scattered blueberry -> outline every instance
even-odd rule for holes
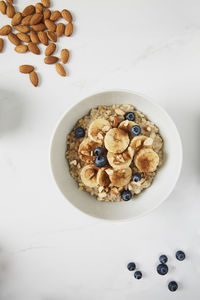
[[[85,132],[84,128],[80,127],[76,128],[75,133],[75,135],[77,138],[81,138],[85,136]]]
[[[134,277],[137,279],[141,279],[142,277],[142,272],[141,271],[137,271],[134,273]]]
[[[132,193],[128,190],[123,190],[121,193],[121,198],[125,201],[129,201],[132,197]]]
[[[177,260],[182,261],[185,259],[185,253],[182,251],[180,250],[176,252],[176,256]]]
[[[173,292],[177,290],[178,289],[178,285],[177,282],[173,281],[171,281],[170,283],[169,281],[168,288],[169,290]]]
[[[94,155],[99,156],[101,156],[103,153],[103,149],[100,147],[98,147],[94,149]]]
[[[132,112],[127,112],[125,115],[125,119],[130,121],[134,121],[135,119],[135,114]]]
[[[161,275],[166,275],[168,272],[168,266],[165,264],[159,264],[157,267],[157,272]]]
[[[107,163],[107,158],[103,156],[99,156],[95,158],[94,163],[96,166],[100,168],[105,166]]]
[[[128,263],[127,267],[129,271],[134,271],[136,267],[135,263],[133,262],[129,262],[131,263]]]
[[[167,263],[168,259],[166,255],[162,255],[159,257],[159,261],[163,264]]]
[[[141,132],[141,127],[137,125],[134,125],[131,129],[131,133],[135,136],[139,135]]]
[[[136,182],[140,181],[141,179],[142,178],[140,173],[134,173],[132,177],[132,180]]]

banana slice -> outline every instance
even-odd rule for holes
[[[88,134],[89,138],[95,142],[100,143],[102,144],[104,137],[106,133],[106,132],[110,130],[111,126],[109,122],[110,121],[108,121],[104,119],[95,119],[90,125],[88,130]]]
[[[108,174],[106,173],[106,169],[107,169],[105,166],[104,168],[100,168],[98,171],[97,176],[97,183],[101,186],[109,186],[110,182],[110,180]]]
[[[136,152],[143,148],[143,147],[146,148],[151,148],[153,144],[153,139],[149,137],[142,135],[138,136],[136,136],[131,140],[130,147]]]
[[[119,124],[118,128],[119,128],[125,131],[130,133],[131,128],[135,125],[137,125],[135,122],[127,120],[124,121],[123,121]]]
[[[159,163],[159,157],[157,153],[151,149],[141,149],[137,154],[134,161],[137,168],[142,172],[151,172],[155,171]]]
[[[92,163],[94,161],[95,157],[94,152],[93,152],[96,147],[100,146],[100,144],[96,143],[88,138],[87,138],[83,140],[79,146],[78,153],[81,160],[87,163]]]
[[[104,141],[106,149],[110,152],[117,153],[121,153],[128,147],[129,143],[129,139],[128,132],[127,134],[124,130],[117,128],[111,128],[106,134]]]
[[[127,147],[129,148],[122,153],[117,154],[110,152],[108,152],[107,157],[109,164],[115,169],[128,168],[131,163],[134,155],[134,151],[131,147]]]
[[[122,169],[113,169],[115,170],[110,169],[106,170],[107,174],[108,174],[112,185],[117,187],[121,187],[126,185],[130,182],[132,174],[132,171],[130,167]]]
[[[93,187],[97,186],[97,178],[98,168],[96,166],[92,165],[86,165],[81,171],[80,176],[81,174],[81,179],[84,184],[89,187]]]

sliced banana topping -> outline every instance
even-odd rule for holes
[[[96,143],[88,138],[87,138],[83,140],[79,146],[79,148],[78,153],[81,160],[87,163],[91,163],[93,162],[95,158],[94,153],[94,149],[100,145],[101,144]]]
[[[119,128],[125,131],[130,133],[131,128],[135,125],[137,125],[135,122],[127,120],[125,120],[121,122],[118,127]]]
[[[159,163],[159,157],[157,153],[151,149],[143,149],[139,151],[135,157],[135,164],[138,169],[142,172],[151,172],[155,171]]]
[[[93,187],[97,186],[97,178],[98,168],[96,166],[92,165],[86,165],[81,171],[80,176],[81,174],[81,179],[84,184],[89,187]]]
[[[88,130],[88,134],[89,138],[95,142],[100,143],[102,144],[105,134],[110,130],[111,126],[111,125],[108,120],[102,119],[95,119],[90,125]]]
[[[130,147],[136,152],[143,148],[143,147],[147,148],[151,148],[153,143],[153,139],[149,137],[142,135],[138,135],[140,136],[136,136],[131,140]]]
[[[109,176],[111,183],[113,186],[120,187],[127,185],[130,182],[132,174],[132,171],[130,167],[122,169],[107,169],[106,171]]]
[[[106,169],[108,168],[104,167],[102,169],[101,167],[98,171],[97,176],[97,183],[101,186],[109,186],[110,182],[111,184],[108,174],[106,173]]]
[[[122,153],[117,154],[117,153],[108,152],[107,157],[109,164],[115,169],[128,168],[131,163],[134,155],[134,151],[131,147],[127,147],[129,148]]]
[[[111,128],[106,134],[104,141],[106,149],[110,152],[117,153],[121,153],[128,147],[129,143],[129,139],[128,132],[127,134],[124,130],[117,128]]]

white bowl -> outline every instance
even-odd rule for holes
[[[71,204],[83,212],[94,217],[107,220],[129,220],[145,214],[151,211],[160,205],[169,195],[172,191],[176,183],[180,173],[182,162],[182,146],[179,134],[174,123],[165,110],[160,107],[156,104],[150,101],[145,97],[129,91],[108,91],[90,96],[76,104],[67,111],[61,119],[56,127],[52,140],[50,152],[50,162],[53,175],[56,182],[61,192]],[[74,179],[70,176],[67,162],[65,158],[66,144],[66,135],[70,132],[77,120],[89,112],[90,109],[100,105],[124,104],[133,104],[138,110],[142,112],[159,127],[162,136],[164,140],[164,147],[165,157],[164,165],[159,169],[158,173],[150,187],[142,192],[136,199],[126,202],[117,202],[115,203],[98,201],[88,193],[78,190],[78,186]]]

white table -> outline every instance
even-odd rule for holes
[[[200,187],[200,165],[199,161],[200,149],[199,135],[200,115],[200,0],[109,0],[84,0],[56,0],[53,9],[67,8],[71,10],[74,16],[76,29],[73,37],[60,39],[59,50],[64,46],[71,50],[71,58],[67,67],[70,78],[60,78],[55,71],[55,67],[43,64],[44,55],[38,56],[32,54],[20,55],[13,51],[14,46],[6,41],[6,50],[0,56],[0,245],[2,249],[0,261],[3,265],[1,271],[0,300],[99,300],[164,299],[198,300],[200,293],[200,203],[199,199]],[[49,145],[53,129],[63,112],[72,104],[93,92],[117,88],[128,89],[144,93],[163,106],[173,118],[181,134],[184,150],[184,160],[181,176],[175,189],[167,201],[152,213],[133,222],[109,223],[89,218],[75,209],[62,197],[51,176],[49,165]],[[27,75],[19,74],[18,65],[28,63],[35,64],[41,80],[40,87],[35,88],[31,85]],[[169,257],[169,274],[163,277],[157,275],[155,269],[158,262],[158,256],[165,252]],[[143,272],[143,279],[138,282],[126,268],[126,264],[133,260]],[[180,290],[173,294],[167,290],[167,282],[173,279],[180,283]],[[179,262],[173,257],[177,249],[183,249],[188,257],[184,262]],[[28,3],[22,0],[16,2],[20,10]],[[0,15],[0,26],[7,24],[8,19]]]

